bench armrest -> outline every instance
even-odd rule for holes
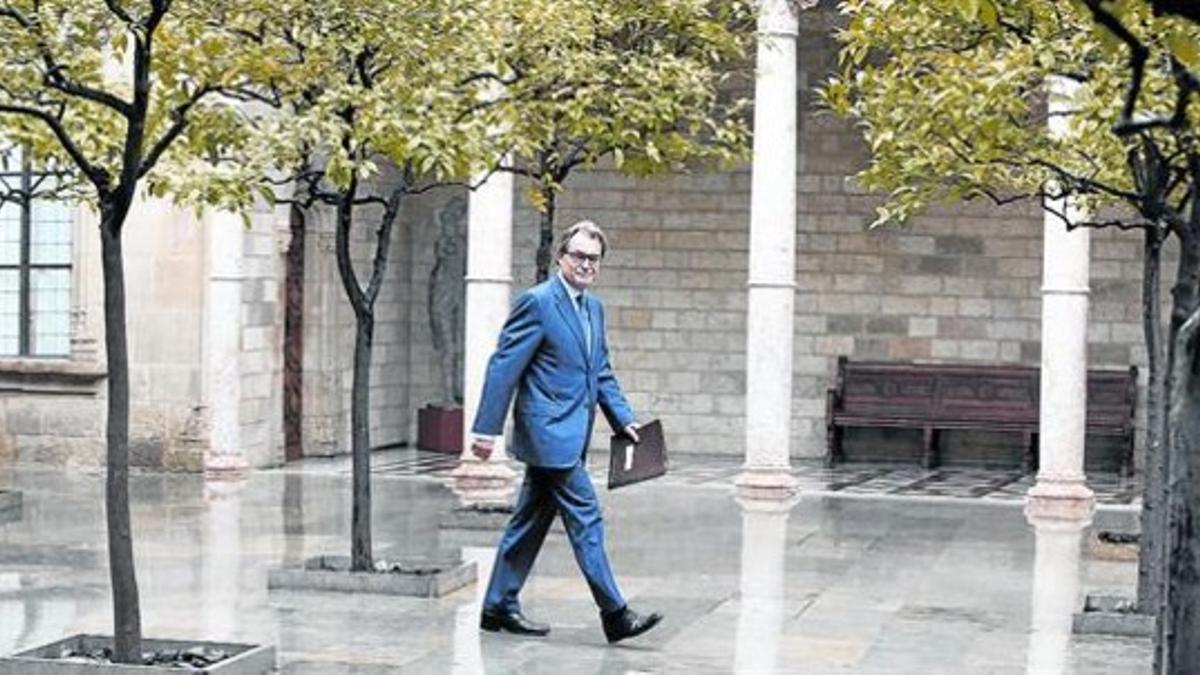
[[[835,411],[841,406],[841,399],[840,392],[835,388],[828,388],[826,394],[826,423],[827,427],[832,425]]]

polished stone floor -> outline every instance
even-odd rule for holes
[[[563,534],[552,530],[523,597],[527,613],[554,626],[545,640],[478,632],[479,583],[437,600],[267,590],[266,571],[320,553],[339,553],[348,548],[349,482],[343,462],[329,461],[253,473],[241,482],[206,482],[196,476],[138,475],[132,479],[134,527],[146,635],[274,644],[283,673],[903,673],[1147,673],[1150,647],[1144,640],[1071,637],[1070,617],[1084,591],[1129,589],[1135,576],[1132,564],[1094,560],[1087,551],[1085,530],[1027,523],[1017,502],[893,495],[886,498],[809,490],[788,508],[772,510],[740,505],[727,481],[662,480],[602,494],[610,552],[619,582],[634,607],[666,612],[663,625],[641,638],[611,648],[604,643],[596,614]],[[0,471],[0,488],[24,492],[19,515],[0,522],[0,653],[8,653],[78,632],[110,631],[102,504],[103,475],[20,467]],[[458,502],[439,476],[388,471],[387,464],[405,454],[380,454],[374,481],[376,549],[393,555],[456,552],[479,563],[485,579],[498,533],[477,530],[439,530],[438,521]],[[1135,514],[1127,507],[1100,509],[1094,526],[1128,527]]]

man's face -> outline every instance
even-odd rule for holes
[[[568,242],[565,254],[561,255],[558,261],[564,277],[569,284],[577,290],[583,291],[594,285],[598,272],[602,248],[600,241],[591,237],[585,233],[580,232],[574,235]]]

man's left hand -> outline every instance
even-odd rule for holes
[[[640,442],[640,437],[637,432],[640,425],[635,422],[624,427],[623,431],[625,435],[629,437],[635,444]]]

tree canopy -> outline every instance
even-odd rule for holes
[[[241,4],[227,1],[161,0],[122,3],[115,0],[5,0],[0,3],[0,135],[7,143],[23,146],[30,161],[42,168],[63,172],[51,185],[57,193],[96,204],[112,193],[130,192],[142,179],[152,186],[190,156],[213,154],[239,136],[237,114],[226,95],[235,91],[271,62],[250,43],[232,33],[215,29],[217,19]]]
[[[888,193],[875,224],[905,220],[935,201],[982,197],[1003,201],[1032,196],[1072,194],[1092,213],[1105,204],[1141,204],[1137,182],[1145,177],[1129,169],[1131,153],[1143,147],[1136,136],[1111,133],[1122,118],[1121,100],[1130,85],[1122,43],[1094,19],[1085,3],[997,2],[986,0],[955,2],[949,0],[876,2],[852,0],[841,5],[850,22],[837,36],[843,45],[840,73],[828,82],[821,95],[832,110],[858,123],[871,149],[871,164],[856,176],[866,188]],[[1183,46],[1183,57],[1194,58],[1199,33],[1184,21],[1154,16],[1144,2],[1117,2],[1151,45]],[[1146,70],[1138,100],[1147,110],[1171,108],[1176,93],[1170,64],[1161,52]],[[1186,138],[1160,129],[1145,129],[1174,171],[1182,168]],[[1058,97],[1055,110],[1069,121],[1067,134],[1054,133],[1049,123],[1049,98]],[[1178,204],[1181,184],[1166,177],[1165,202]]]

